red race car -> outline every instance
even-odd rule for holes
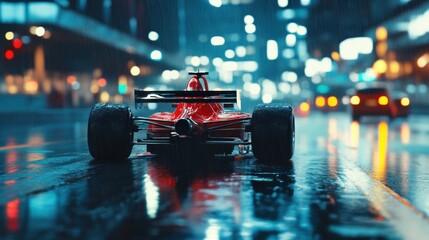
[[[255,107],[252,114],[225,110],[228,107],[233,107],[233,103],[240,104],[240,98],[239,91],[211,91],[206,78],[207,72],[190,72],[191,77],[185,91],[146,91],[139,89],[134,89],[136,109],[147,103],[172,103],[177,108],[172,112],[159,112],[147,117],[134,116],[127,105],[121,104],[98,103],[91,110],[88,123],[88,145],[90,153],[94,158],[102,161],[124,159],[130,156],[133,145],[146,145],[149,152],[156,154],[170,153],[174,155],[186,153],[190,155],[198,151],[210,154],[232,154],[235,145],[240,145],[242,150],[251,145],[254,156],[259,160],[268,161],[289,160],[294,153],[295,128],[293,108],[288,104],[260,104]],[[134,133],[140,130],[146,130],[146,139],[134,139]],[[247,151],[239,151],[243,153]]]

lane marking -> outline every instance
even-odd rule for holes
[[[427,216],[417,209],[407,200],[403,198],[381,182],[371,177],[366,173],[345,159],[343,167],[345,177],[349,178],[355,185],[359,187],[368,198],[370,202],[381,215],[386,218],[387,222],[391,224],[403,240],[404,239],[427,239],[429,235],[429,222]]]

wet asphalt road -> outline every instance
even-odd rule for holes
[[[429,229],[429,116],[415,115],[406,120],[364,119],[360,122],[351,122],[349,115],[345,113],[315,114],[306,118],[296,117],[296,150],[292,161],[274,164],[263,164],[254,159],[251,154],[243,156],[221,156],[213,158],[202,157],[192,161],[172,159],[159,159],[146,153],[144,146],[135,147],[129,161],[102,163],[94,161],[88,153],[86,138],[86,122],[50,123],[35,126],[15,125],[1,125],[0,141],[0,239],[110,239],[336,239],[427,239]]]

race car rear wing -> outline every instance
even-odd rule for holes
[[[136,108],[140,108],[142,103],[236,103],[240,107],[241,103],[240,98],[240,91],[236,90],[210,91],[147,91],[139,89],[134,89],[134,95]]]

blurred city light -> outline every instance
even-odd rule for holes
[[[245,32],[251,34],[256,32],[256,26],[253,24],[246,24],[245,27]]]
[[[294,23],[296,22],[292,22],[288,24],[287,27],[287,31],[291,33],[296,33],[298,30],[298,24]]]
[[[191,58],[191,62],[192,66],[197,67],[201,65],[201,61],[199,57],[198,56],[194,56]]]
[[[14,39],[12,42],[13,47],[17,49],[21,48],[22,46],[22,42],[21,40],[17,38],[18,39]]]
[[[252,95],[256,95],[260,93],[261,89],[262,88],[258,85],[260,84],[252,83],[251,85],[250,83],[249,90]]]
[[[157,41],[159,39],[159,35],[158,33],[154,31],[150,31],[148,34],[148,36],[149,40],[153,41]]]
[[[266,104],[271,103],[273,99],[273,96],[272,95],[268,93],[264,93],[262,97],[262,102]]]
[[[97,81],[99,87],[105,87],[107,84],[107,82],[105,78],[99,78]]]
[[[304,26],[298,26],[297,33],[298,35],[305,36],[307,33],[307,28]]]
[[[38,37],[42,37],[45,33],[45,28],[41,26],[37,27],[36,27],[35,31],[35,35],[40,36]]]
[[[200,64],[204,66],[208,65],[210,62],[209,58],[206,56],[202,56],[198,59],[200,59]]]
[[[338,104],[338,99],[334,96],[330,96],[329,98],[328,96],[327,103],[329,107],[336,107]]]
[[[278,46],[277,41],[273,40],[268,40],[267,43],[267,59],[270,60],[274,60],[278,58]]]
[[[126,76],[121,75],[120,77],[119,75],[118,82],[118,93],[122,95],[126,94],[127,90],[127,80]]]
[[[105,103],[109,102],[110,96],[108,92],[107,91],[103,91],[100,95],[100,102]]]
[[[381,105],[387,105],[389,101],[387,97],[388,96],[380,96],[378,100],[378,103]]]
[[[31,80],[24,83],[24,91],[27,93],[32,94],[36,94],[38,90],[38,82],[34,80]]]
[[[71,85],[73,90],[79,90],[80,88],[80,83],[77,81],[76,81]]]
[[[301,0],[301,5],[303,6],[307,6],[311,4],[311,0]]]
[[[214,46],[219,46],[224,44],[225,43],[225,39],[223,37],[219,36],[215,36],[211,38],[211,44]]]
[[[221,58],[217,57],[213,59],[212,62],[215,67],[219,67],[222,66],[223,62],[223,60]]]
[[[289,83],[283,82],[282,82],[278,84],[278,87],[281,92],[287,94],[291,91],[291,87]]]
[[[212,6],[217,7],[221,7],[222,5],[222,0],[209,0],[209,2]]]
[[[222,66],[223,70],[228,71],[236,71],[238,67],[237,63],[234,61],[227,61],[225,62],[224,62]]]
[[[250,15],[246,15],[244,18],[244,23],[247,24],[253,24],[254,22],[254,17]]]
[[[67,83],[71,85],[75,83],[77,80],[76,76],[72,75],[67,76],[67,80],[66,78]]]
[[[354,38],[350,38],[343,41],[339,44],[340,54],[341,58],[345,60],[355,60],[357,59],[359,54],[369,54],[372,52],[373,48],[373,42],[371,38],[367,37],[358,37]]]
[[[14,39],[14,33],[10,31],[9,31],[5,33],[5,38],[6,40],[10,40]]]
[[[282,52],[283,57],[289,59],[295,57],[295,51],[292,49],[286,48],[288,49],[284,49]]]
[[[162,55],[161,51],[157,50],[153,50],[150,55],[151,59],[157,61],[161,60],[162,59]]]
[[[429,10],[426,11],[426,12],[416,17],[409,22],[408,27],[408,34],[410,38],[411,39],[415,39],[420,37],[424,35],[429,32],[429,25],[427,24],[429,21]]]
[[[331,58],[335,61],[340,61],[340,56],[338,52],[335,51],[331,53]]]
[[[350,103],[353,105],[359,105],[360,103],[360,98],[357,96],[352,96],[350,99]]]
[[[296,42],[296,36],[292,34],[287,34],[285,38],[286,45],[290,47],[291,47],[295,46]]]
[[[421,68],[423,68],[428,65],[429,61],[429,54],[427,53],[421,56],[417,59],[417,66]]]
[[[138,76],[140,73],[140,68],[137,66],[133,66],[132,68],[131,66],[130,73],[132,76]]]
[[[25,44],[29,44],[30,42],[30,37],[26,35],[25,35],[21,37],[22,43]]]
[[[376,40],[381,41],[385,41],[387,39],[388,35],[387,29],[385,27],[381,26],[376,29]]]
[[[246,55],[246,48],[243,46],[237,46],[235,50],[236,55],[239,57],[245,57]]]
[[[402,98],[400,103],[401,103],[402,106],[409,106],[410,104],[410,99],[406,97],[404,98]]]
[[[310,110],[310,106],[309,103],[306,102],[302,102],[299,106],[300,110],[303,112],[308,112]]]
[[[308,77],[312,77],[317,74],[320,73],[324,73],[332,71],[332,60],[329,58],[326,57],[321,60],[313,59],[311,58],[306,61],[305,65],[305,69],[304,71],[306,76]]]
[[[5,54],[5,58],[8,60],[9,60],[13,59],[15,54],[14,53],[12,50],[6,50],[4,56]]]
[[[325,98],[323,96],[319,96],[317,97],[316,97],[315,101],[315,105],[318,107],[324,107],[325,105]]]
[[[255,42],[256,40],[256,35],[254,34],[247,34],[246,39],[247,41],[251,42]]]
[[[292,82],[296,82],[298,78],[297,74],[295,72],[285,71],[284,71],[281,76],[282,80],[285,81]]]
[[[242,61],[240,62],[236,62],[237,64],[237,70],[240,71],[249,72],[253,72],[257,71],[259,66],[257,62],[255,61]]]
[[[382,59],[378,59],[378,60],[374,62],[373,67],[376,72],[380,74],[382,74],[386,73],[387,69],[387,65],[386,61]]]
[[[287,0],[278,0],[278,3],[279,7],[284,8],[288,6],[289,1]]]
[[[225,57],[230,59],[235,57],[235,52],[233,50],[229,49],[225,51]]]

